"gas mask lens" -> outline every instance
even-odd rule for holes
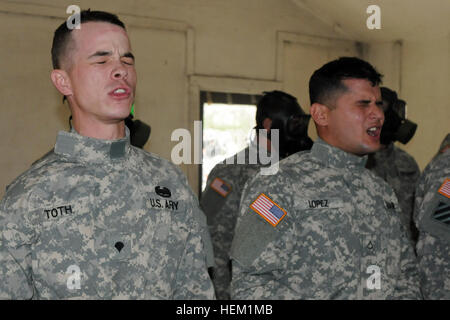
[[[405,119],[406,119],[406,102],[403,100],[399,99],[393,104],[392,108],[397,114],[400,118]]]

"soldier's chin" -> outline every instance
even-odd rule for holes
[[[378,139],[378,142],[372,141],[369,143],[364,145],[366,152],[365,154],[373,153],[379,151],[382,147]]]
[[[125,119],[130,113],[131,108],[130,106],[131,104],[124,101],[125,102],[123,102],[119,104],[112,104],[108,105],[109,111],[112,114],[118,118],[120,118]]]

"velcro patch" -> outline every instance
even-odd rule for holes
[[[231,186],[221,179],[219,178],[215,178],[210,185],[211,188],[222,196],[225,197],[231,192]]]
[[[436,220],[446,224],[446,225],[450,225],[450,204],[449,204],[439,201],[439,203],[437,207],[435,209],[433,213],[433,218]]]
[[[256,212],[274,227],[284,218],[287,212],[262,192],[257,198],[249,207]]]
[[[450,180],[448,177],[441,186],[438,191],[441,194],[447,197],[448,198],[450,198]]]

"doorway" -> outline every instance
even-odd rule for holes
[[[263,96],[245,94],[201,91],[200,96],[200,102],[203,130],[203,143],[202,164],[200,167],[199,177],[200,195],[206,186],[207,179],[209,173],[217,163],[221,162],[247,147],[249,143],[252,129],[256,126],[256,107],[257,101]]]

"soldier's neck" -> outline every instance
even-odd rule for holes
[[[72,122],[72,126],[77,133],[83,136],[104,140],[116,140],[125,137],[125,126],[124,121],[113,123],[107,124],[95,122],[95,123],[87,121],[78,121],[75,117]]]

